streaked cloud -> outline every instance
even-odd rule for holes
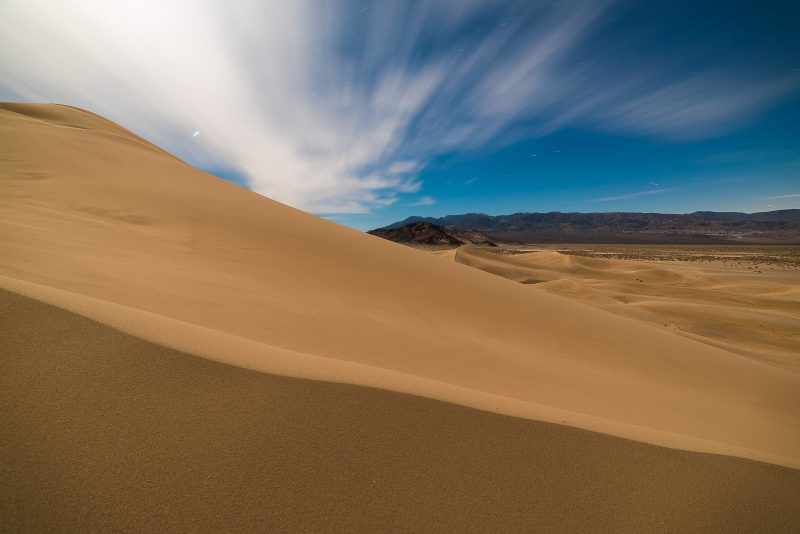
[[[764,108],[796,86],[796,82],[790,78],[764,81],[738,82],[731,74],[720,72],[694,76],[689,79],[667,84],[660,89],[637,88],[637,82],[625,84],[621,95],[604,95],[598,98],[597,109],[590,114],[601,125],[613,131],[641,134],[673,140],[696,140],[733,130],[751,113]]]
[[[647,196],[656,195],[676,190],[673,188],[659,188],[657,189],[653,189],[629,193],[620,195],[591,199],[590,202],[606,202],[622,200],[631,199]]]
[[[435,204],[436,200],[432,197],[428,196],[425,196],[420,198],[416,201],[410,204],[410,206],[430,206]]]
[[[797,194],[791,194],[773,196],[763,197],[762,196],[761,200],[774,200],[787,199],[800,198],[800,193],[795,193]]]
[[[110,117],[196,165],[240,174],[254,191],[317,214],[365,213],[395,204],[404,196],[424,191],[419,176],[436,156],[503,146],[520,139],[547,135],[566,127],[677,141],[700,139],[733,130],[796,88],[796,78],[752,77],[743,82],[733,68],[722,67],[680,75],[665,67],[677,59],[643,56],[619,36],[603,49],[592,40],[607,27],[618,5],[606,0],[558,2],[403,1],[329,2],[310,0],[275,1],[151,0],[109,2],[100,0],[11,0],[0,4],[0,94],[2,98],[62,102],[87,108]],[[661,189],[596,200],[617,200],[667,191]],[[634,76],[625,66],[637,64]]]

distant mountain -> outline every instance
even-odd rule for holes
[[[495,216],[473,213],[440,217],[411,217],[378,230],[391,230],[422,222],[433,224],[451,232],[477,231],[498,242],[594,242],[617,243],[694,243],[703,244],[738,243],[771,244],[800,243],[800,208],[748,214],[736,212],[713,212],[703,211],[686,214],[636,213],[615,212],[609,213],[519,213]]]
[[[467,244],[490,246],[496,246],[492,239],[478,231],[469,231],[449,230],[435,224],[424,222],[414,222],[398,227],[373,230],[367,233],[396,242],[416,246],[447,247],[455,247]]]

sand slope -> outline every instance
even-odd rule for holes
[[[800,519],[800,471],[746,460],[667,449],[562,426],[508,417],[384,390],[281,377],[219,364],[146,342],[51,306],[0,290],[0,406],[0,453],[5,460],[0,475],[0,513],[4,531],[145,532],[265,531],[272,532],[554,532],[792,532]]]
[[[0,274],[6,287],[18,280],[69,293],[88,316],[93,301],[140,311],[260,345],[282,356],[273,360],[266,358],[260,370],[292,374],[293,354],[317,358],[335,367],[337,361],[397,377],[394,389],[406,390],[415,379],[425,381],[414,392],[505,412],[507,406],[493,401],[499,395],[516,406],[531,406],[531,413],[552,410],[553,420],[589,427],[592,420],[609,433],[703,450],[716,450],[793,466],[800,460],[800,380],[797,374],[545,292],[519,292],[519,284],[351,230],[276,203],[194,169],[99,117],[64,106],[4,105],[0,112]],[[169,338],[172,333],[126,319],[113,324],[138,336],[179,347],[181,339]],[[370,385],[370,372],[339,373],[338,380]],[[237,354],[217,355],[237,365]],[[251,357],[243,357],[238,365],[254,367]],[[705,449],[697,440],[716,444]],[[388,378],[380,386],[393,389]]]

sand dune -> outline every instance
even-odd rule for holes
[[[381,240],[300,212],[203,173],[140,141],[103,119],[68,107],[17,105],[2,111],[3,193],[0,206],[4,247],[0,270],[4,276],[148,312],[286,351],[363,365],[535,406],[538,414],[543,406],[608,421],[608,432],[630,436],[628,425],[711,442],[741,450],[735,453],[790,464],[800,459],[800,380],[797,375],[545,292],[520,292],[518,284]],[[146,339],[152,333],[146,328],[133,333]],[[290,374],[291,361],[280,371]]]
[[[282,377],[211,362],[140,340],[65,311],[0,290],[0,370],[0,449],[6,462],[0,473],[0,516],[6,531],[194,531],[405,531],[514,532],[593,531],[622,532],[791,532],[800,519],[800,471],[739,459],[667,449],[567,427],[504,416],[384,390]]]
[[[63,105],[0,105],[0,287],[58,306],[158,345],[137,345],[134,351],[111,330],[92,326],[74,342],[90,359],[106,353],[125,361],[97,379],[123,378],[141,364],[136,354],[170,348],[263,373],[237,375],[272,386],[291,383],[264,373],[328,380],[404,392],[530,419],[537,419],[688,450],[720,453],[800,468],[800,377],[794,370],[737,354],[546,291],[521,291],[518,283],[357,232],[288,207],[201,172],[100,117]],[[382,392],[379,399],[403,399],[393,410],[413,410],[415,425],[455,425],[459,417],[482,435],[493,425],[523,425],[528,437],[514,442],[517,430],[505,429],[486,453],[522,457],[542,426]],[[597,443],[622,443],[571,429],[546,427],[565,439],[551,450],[570,449],[566,457],[542,459],[537,465],[565,465],[586,453],[604,466],[612,450],[593,457]],[[331,399],[347,398],[347,418],[374,400],[363,389],[317,384],[307,391],[337,391]],[[178,419],[207,426],[206,440],[225,430],[205,418],[206,409],[183,404]],[[52,420],[31,418],[29,432],[4,443],[23,461],[21,440],[48,434]],[[280,433],[294,433],[309,414],[286,403],[283,420],[269,423]],[[269,399],[225,389],[216,394],[252,403],[250,416],[229,424],[253,422]],[[799,485],[782,469],[760,479],[777,493]],[[25,395],[58,395],[61,374],[48,366],[51,376]],[[73,447],[69,416],[52,436],[53,450]],[[717,476],[749,485],[740,468],[753,463],[724,463]],[[671,453],[692,460],[679,471],[696,481],[694,462],[716,465],[717,457]],[[608,269],[588,261],[573,266],[552,255],[550,271]],[[110,422],[76,414],[75,424],[105,432]],[[411,427],[392,410],[383,423],[401,435]],[[641,472],[663,452],[641,452],[643,463],[632,466],[642,477],[662,476]],[[450,474],[435,484],[442,490],[475,481]],[[255,446],[236,460],[240,473],[258,461]],[[34,305],[7,295],[12,317]],[[33,313],[31,321],[85,325],[80,318],[44,319]],[[163,390],[141,391],[171,405],[166,377]],[[215,364],[193,359],[173,364],[209,370]],[[82,475],[94,483],[110,475],[88,468]],[[166,477],[132,479],[131,484],[165,484]],[[674,272],[653,270],[645,275],[671,281]],[[327,438],[297,453],[319,454]],[[39,352],[56,351],[59,344],[50,339],[38,347]],[[205,491],[202,477],[193,479],[190,494]],[[175,390],[188,396],[198,382],[188,382]],[[105,417],[100,396],[87,404]],[[72,374],[76,355],[58,364]],[[444,445],[461,442],[469,438],[455,432]],[[685,482],[670,482],[670,491],[679,496]],[[176,447],[193,447],[193,440],[174,438]],[[141,431],[170,433],[167,423]],[[313,470],[296,473],[313,486]],[[24,371],[18,360],[4,376]],[[203,472],[202,459],[185,469]],[[576,443],[586,440],[599,440],[585,450]],[[82,379],[92,381],[94,370],[87,368]],[[429,421],[427,409],[444,411]],[[372,433],[350,428],[365,440]],[[57,331],[68,340],[71,326]],[[328,480],[316,492],[332,491]],[[482,473],[493,478],[491,462]],[[111,442],[97,441],[106,453]],[[126,403],[138,398],[133,388]],[[379,414],[382,400],[369,413]],[[48,462],[45,456],[24,461]]]
[[[766,274],[721,266],[672,262],[648,262],[582,257],[544,250],[525,254],[499,255],[474,247],[462,247],[452,256],[453,260],[518,282],[535,283],[535,288],[572,298],[620,315],[642,320],[714,346],[795,372],[800,371],[800,275],[791,270]]]

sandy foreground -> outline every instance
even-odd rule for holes
[[[4,531],[155,531],[244,530],[299,531],[592,531],[791,532],[800,518],[800,471],[747,460],[663,448],[568,427],[506,416],[378,389],[276,376],[212,362],[141,340],[58,308],[3,291],[0,306],[2,365],[0,400],[5,408],[0,414],[1,450],[6,462],[0,478]]]
[[[3,330],[3,454],[4,516],[20,527],[185,529],[187,524],[197,528],[384,529],[520,530],[591,527],[605,530],[785,530],[800,518],[800,376],[781,354],[770,362],[689,337],[639,318],[626,316],[354,231],[292,209],[196,170],[118,126],[92,114],[64,106],[4,104],[0,107],[0,278]]]

